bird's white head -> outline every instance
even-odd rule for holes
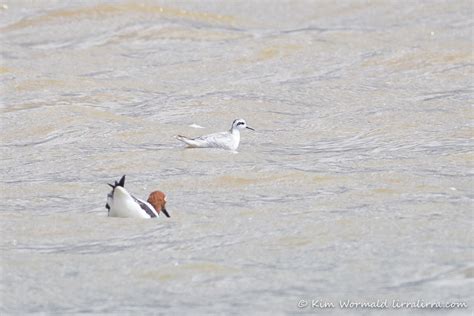
[[[250,127],[249,127],[244,119],[236,119],[232,124],[232,130],[236,129],[238,130],[249,129],[254,131],[254,129]]]

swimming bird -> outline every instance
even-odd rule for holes
[[[153,191],[149,196],[147,201],[144,201],[133,196],[124,188],[125,180],[125,175],[117,182],[116,180],[114,184],[108,184],[112,187],[112,191],[107,196],[106,208],[108,209],[108,217],[115,217],[138,218],[151,218],[158,217],[161,212],[167,217],[171,217],[170,216],[166,209],[166,195],[160,191]]]
[[[189,138],[185,136],[179,135],[175,137],[186,144],[187,144],[189,148],[220,148],[234,151],[238,148],[240,141],[240,130],[246,129],[255,130],[248,126],[245,120],[241,119],[237,119],[233,121],[233,122],[231,127],[229,131],[211,134],[198,137],[194,138]]]

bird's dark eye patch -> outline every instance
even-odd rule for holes
[[[237,126],[239,125],[243,125],[245,123],[243,122],[239,122],[238,121]]]

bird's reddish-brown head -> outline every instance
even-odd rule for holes
[[[154,207],[158,214],[161,212],[167,217],[170,217],[166,209],[166,196],[163,192],[159,191],[155,191],[151,193],[150,194],[147,201],[149,203]]]

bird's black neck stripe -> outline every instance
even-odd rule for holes
[[[143,202],[139,200],[133,196],[132,197],[135,201],[136,202],[140,205],[141,209],[142,209],[152,218],[157,216],[149,206]]]

